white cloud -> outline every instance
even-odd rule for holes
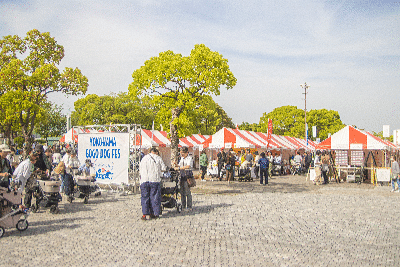
[[[23,37],[26,32],[34,28],[49,32],[66,49],[62,67],[78,67],[89,79],[89,93],[105,94],[127,90],[133,71],[141,66],[146,60],[162,51],[170,50],[187,56],[196,43],[203,43],[227,57],[232,70],[239,81],[234,90],[224,91],[216,99],[237,123],[244,121],[257,122],[262,114],[282,105],[296,105],[301,108],[305,105],[299,84],[306,82],[311,85],[309,99],[309,108],[325,108],[338,110],[344,122],[378,130],[386,117],[392,117],[388,123],[395,128],[400,128],[400,124],[392,114],[400,111],[392,101],[399,98],[398,87],[400,80],[398,60],[400,55],[400,30],[399,9],[387,9],[373,13],[374,8],[381,10],[381,6],[371,6],[367,12],[352,2],[298,1],[173,1],[39,1],[0,2],[3,15],[0,21],[3,26],[0,30],[0,35],[17,34]],[[65,106],[72,109],[75,96],[66,100],[59,96],[51,96],[55,100],[65,102]]]

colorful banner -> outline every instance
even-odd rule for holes
[[[273,126],[272,124],[272,120],[270,119],[268,119],[268,126],[267,141],[267,148],[269,147],[272,135]]]
[[[84,163],[86,159],[90,159],[95,170],[97,182],[107,184],[115,184],[128,183],[129,153],[129,133],[94,133],[92,134],[79,134],[78,143],[78,157],[81,163]]]

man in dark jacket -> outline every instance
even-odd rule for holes
[[[0,171],[0,186],[2,187],[6,187],[8,188],[10,184],[10,179],[12,174],[12,170],[11,165],[8,159],[6,158],[7,156],[11,151],[7,145],[5,144],[1,144],[3,145],[0,145]]]
[[[35,169],[40,170],[44,173],[46,173],[48,177],[49,176],[52,170],[52,167],[51,162],[45,154],[43,149],[43,145],[39,144],[37,144],[34,149],[34,153],[38,155],[38,158],[34,166],[35,166]]]
[[[310,166],[312,159],[311,155],[310,153],[306,151],[305,154],[306,154],[304,160],[305,168],[305,172],[308,173],[308,170]]]

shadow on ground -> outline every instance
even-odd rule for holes
[[[301,192],[314,191],[319,188],[313,186],[311,182],[305,183],[305,176],[292,177],[286,176],[280,176],[269,179],[269,185],[261,185],[258,180],[254,180],[250,182],[238,182],[237,180],[229,183],[229,184],[225,181],[209,181],[203,182],[199,181],[197,184],[198,186],[192,189],[192,193],[203,194],[236,194],[252,192],[255,193],[262,193],[266,192],[275,193],[297,193]]]
[[[9,229],[4,237],[16,235],[21,236],[34,236],[48,233],[58,231],[65,228],[72,229],[78,228],[87,223],[83,221],[85,221],[94,219],[94,217],[79,217],[75,218],[64,218],[49,220],[37,221],[29,224],[29,226],[27,230],[21,232],[16,229],[17,228]],[[80,223],[76,223],[77,220]],[[29,223],[29,217],[28,220]]]
[[[193,209],[190,211],[182,211],[181,213],[177,212],[177,208],[169,209],[164,209],[163,211],[162,218],[168,218],[180,216],[189,216],[198,214],[209,213],[215,209],[218,208],[223,208],[228,207],[234,205],[232,204],[221,203],[221,204],[201,205],[194,205]],[[196,204],[196,201],[193,203]]]

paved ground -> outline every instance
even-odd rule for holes
[[[60,206],[61,213],[57,215],[50,214],[48,210],[43,210],[29,217],[30,227],[20,234],[16,229],[7,229],[4,237],[0,239],[0,266],[188,266],[400,266],[400,193],[389,193],[389,187],[375,187],[365,184],[331,184],[323,186],[315,186],[306,181],[304,176],[274,178],[268,186],[261,186],[256,182],[244,183],[234,182],[228,186],[225,182],[199,182],[194,191],[194,211],[179,214],[174,210],[167,210],[159,220],[141,221],[140,197],[136,195],[121,196],[115,193],[103,194],[102,197],[90,199],[87,206],[79,200],[71,204],[63,202]]]

